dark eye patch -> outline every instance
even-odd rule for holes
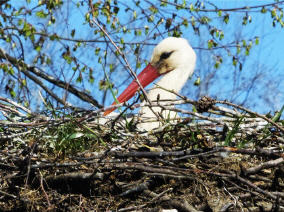
[[[173,52],[173,51],[169,52],[165,52],[161,54],[160,59],[161,60],[167,59]]]

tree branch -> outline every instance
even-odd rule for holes
[[[85,102],[88,102],[99,108],[100,108],[104,107],[96,100],[91,96],[81,91],[80,91],[71,85],[61,80],[55,78],[45,73],[38,68],[37,67],[26,64],[24,61],[11,56],[4,51],[4,50],[0,48],[0,58],[7,60],[12,64],[20,68],[19,69],[19,70],[31,79],[38,84],[54,98],[59,102],[64,105],[66,104],[58,97],[53,93],[45,86],[43,84],[40,80],[30,74],[29,72],[31,72],[36,75],[57,86],[66,90]]]

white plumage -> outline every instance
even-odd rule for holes
[[[196,55],[193,49],[185,39],[181,38],[170,37],[163,40],[154,48],[150,62],[150,64],[138,76],[138,78],[142,85],[145,86],[158,77],[161,76],[161,78],[156,84],[150,91],[147,95],[150,101],[156,101],[159,95],[159,100],[172,100],[176,99],[176,95],[158,87],[162,87],[168,90],[172,90],[176,92],[179,92],[185,84],[188,79],[193,73],[196,59]],[[118,99],[120,103],[126,101],[131,98],[139,87],[134,80],[130,85],[131,88],[127,88]],[[144,107],[140,110],[141,118],[156,118],[155,114],[154,114],[149,107]],[[137,126],[146,130],[150,130],[155,128],[159,126],[159,122],[155,122],[151,123],[143,123]],[[172,118],[176,116],[175,112],[166,111],[162,111],[163,118]],[[161,113],[161,107],[151,107],[157,113]],[[105,111],[105,115],[109,114],[112,110]],[[148,76],[151,80],[146,81]],[[136,83],[136,87],[132,89],[132,88]],[[151,69],[150,71],[146,69]]]

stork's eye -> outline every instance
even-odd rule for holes
[[[161,60],[167,59],[173,52],[173,51],[169,52],[165,52],[161,54],[160,59]]]

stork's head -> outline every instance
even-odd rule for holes
[[[176,69],[183,69],[185,72],[186,70],[184,69],[192,67],[188,64],[193,63],[194,65],[196,56],[195,53],[189,44],[186,39],[182,38],[170,37],[163,40],[154,48],[151,59],[150,63],[157,71],[160,75],[165,74],[172,71]]]
[[[154,48],[150,62],[148,65],[137,77],[141,85],[145,87],[152,82],[157,78],[162,75],[166,74],[170,72],[178,69],[187,72],[191,72],[190,76],[193,72],[191,63],[195,65],[195,60],[196,56],[195,53],[187,41],[182,38],[170,37],[163,40]],[[135,79],[132,82],[117,99],[121,103],[127,101],[134,96],[135,92],[139,89],[139,86]],[[111,113],[115,109],[105,110],[104,115]],[[115,101],[112,105],[116,105]]]

